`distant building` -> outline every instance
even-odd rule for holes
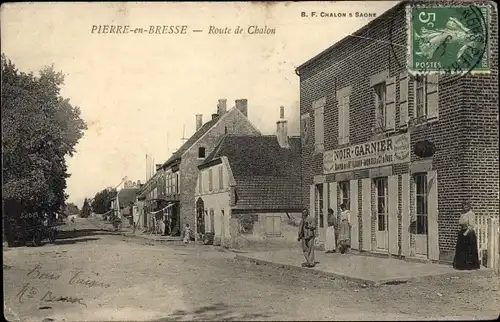
[[[213,150],[215,146],[224,134],[247,135],[260,135],[259,131],[248,119],[248,104],[246,99],[236,100],[234,107],[228,111],[226,107],[227,99],[219,99],[217,109],[217,113],[213,114],[211,120],[203,124],[201,115],[196,115],[196,132],[164,163],[158,167],[153,180],[156,180],[156,197],[158,205],[156,209],[163,209],[167,207],[165,214],[171,234],[176,235],[180,234],[182,226],[187,223],[194,227],[195,215],[193,206],[195,189],[198,175],[198,166]]]
[[[262,242],[268,240],[297,243],[297,224],[299,223],[302,206],[301,199],[300,174],[300,138],[287,136],[287,123],[283,118],[278,122],[277,135],[255,136],[241,136],[225,135],[213,151],[199,167],[198,181],[195,196],[196,202],[191,206],[196,208],[196,231],[199,235],[210,232],[214,234],[214,243],[234,247],[241,242]]]

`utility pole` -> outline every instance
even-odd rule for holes
[[[188,139],[188,138],[185,137],[185,123],[183,126],[183,131],[181,140],[183,145]]]

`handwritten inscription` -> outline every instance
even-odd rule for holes
[[[75,303],[80,304],[86,307],[87,305],[83,302],[83,298],[79,298],[67,296],[62,296],[54,295],[51,291],[47,291],[40,299],[40,301],[45,302],[58,302]],[[25,298],[31,299],[35,298],[39,294],[40,294],[39,290],[28,282],[24,285],[20,291],[16,296],[19,303],[24,303]]]
[[[109,284],[100,282],[90,279],[85,279],[81,277],[81,274],[83,274],[83,271],[79,271],[69,280],[69,284],[77,284],[85,286],[91,288],[93,287],[108,288],[112,285]]]
[[[34,269],[27,274],[27,276],[32,278],[35,279],[42,279],[55,280],[59,280],[61,276],[61,275],[50,273],[43,272],[39,269],[41,269],[41,265],[37,264]]]
[[[67,281],[69,285],[77,285],[89,288],[102,288],[106,289],[112,286],[108,283],[98,281],[87,277],[86,278],[82,269],[71,275],[68,281]],[[87,306],[82,298],[55,294],[53,291],[47,291],[44,295],[39,298],[40,301],[45,302],[62,302],[82,305]],[[41,265],[37,264],[33,269],[25,275],[33,280],[40,280],[59,281],[62,279],[62,275],[56,273],[43,271]],[[26,282],[16,296],[19,303],[24,303],[25,299],[35,299],[41,294],[38,288],[29,282]]]

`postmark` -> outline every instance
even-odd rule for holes
[[[463,2],[461,3],[411,3],[407,5],[408,41],[407,65],[409,73],[415,76],[436,73],[443,75],[449,75],[462,76],[468,74],[488,74],[490,70],[489,34],[490,8],[483,3]]]

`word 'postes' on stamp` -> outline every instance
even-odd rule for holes
[[[487,6],[461,5],[448,5],[436,6],[429,4],[428,6],[422,5],[408,6],[409,24],[409,56],[408,67],[411,73],[418,74],[429,72],[435,72],[443,74],[488,73],[490,68],[488,44],[489,11]]]

